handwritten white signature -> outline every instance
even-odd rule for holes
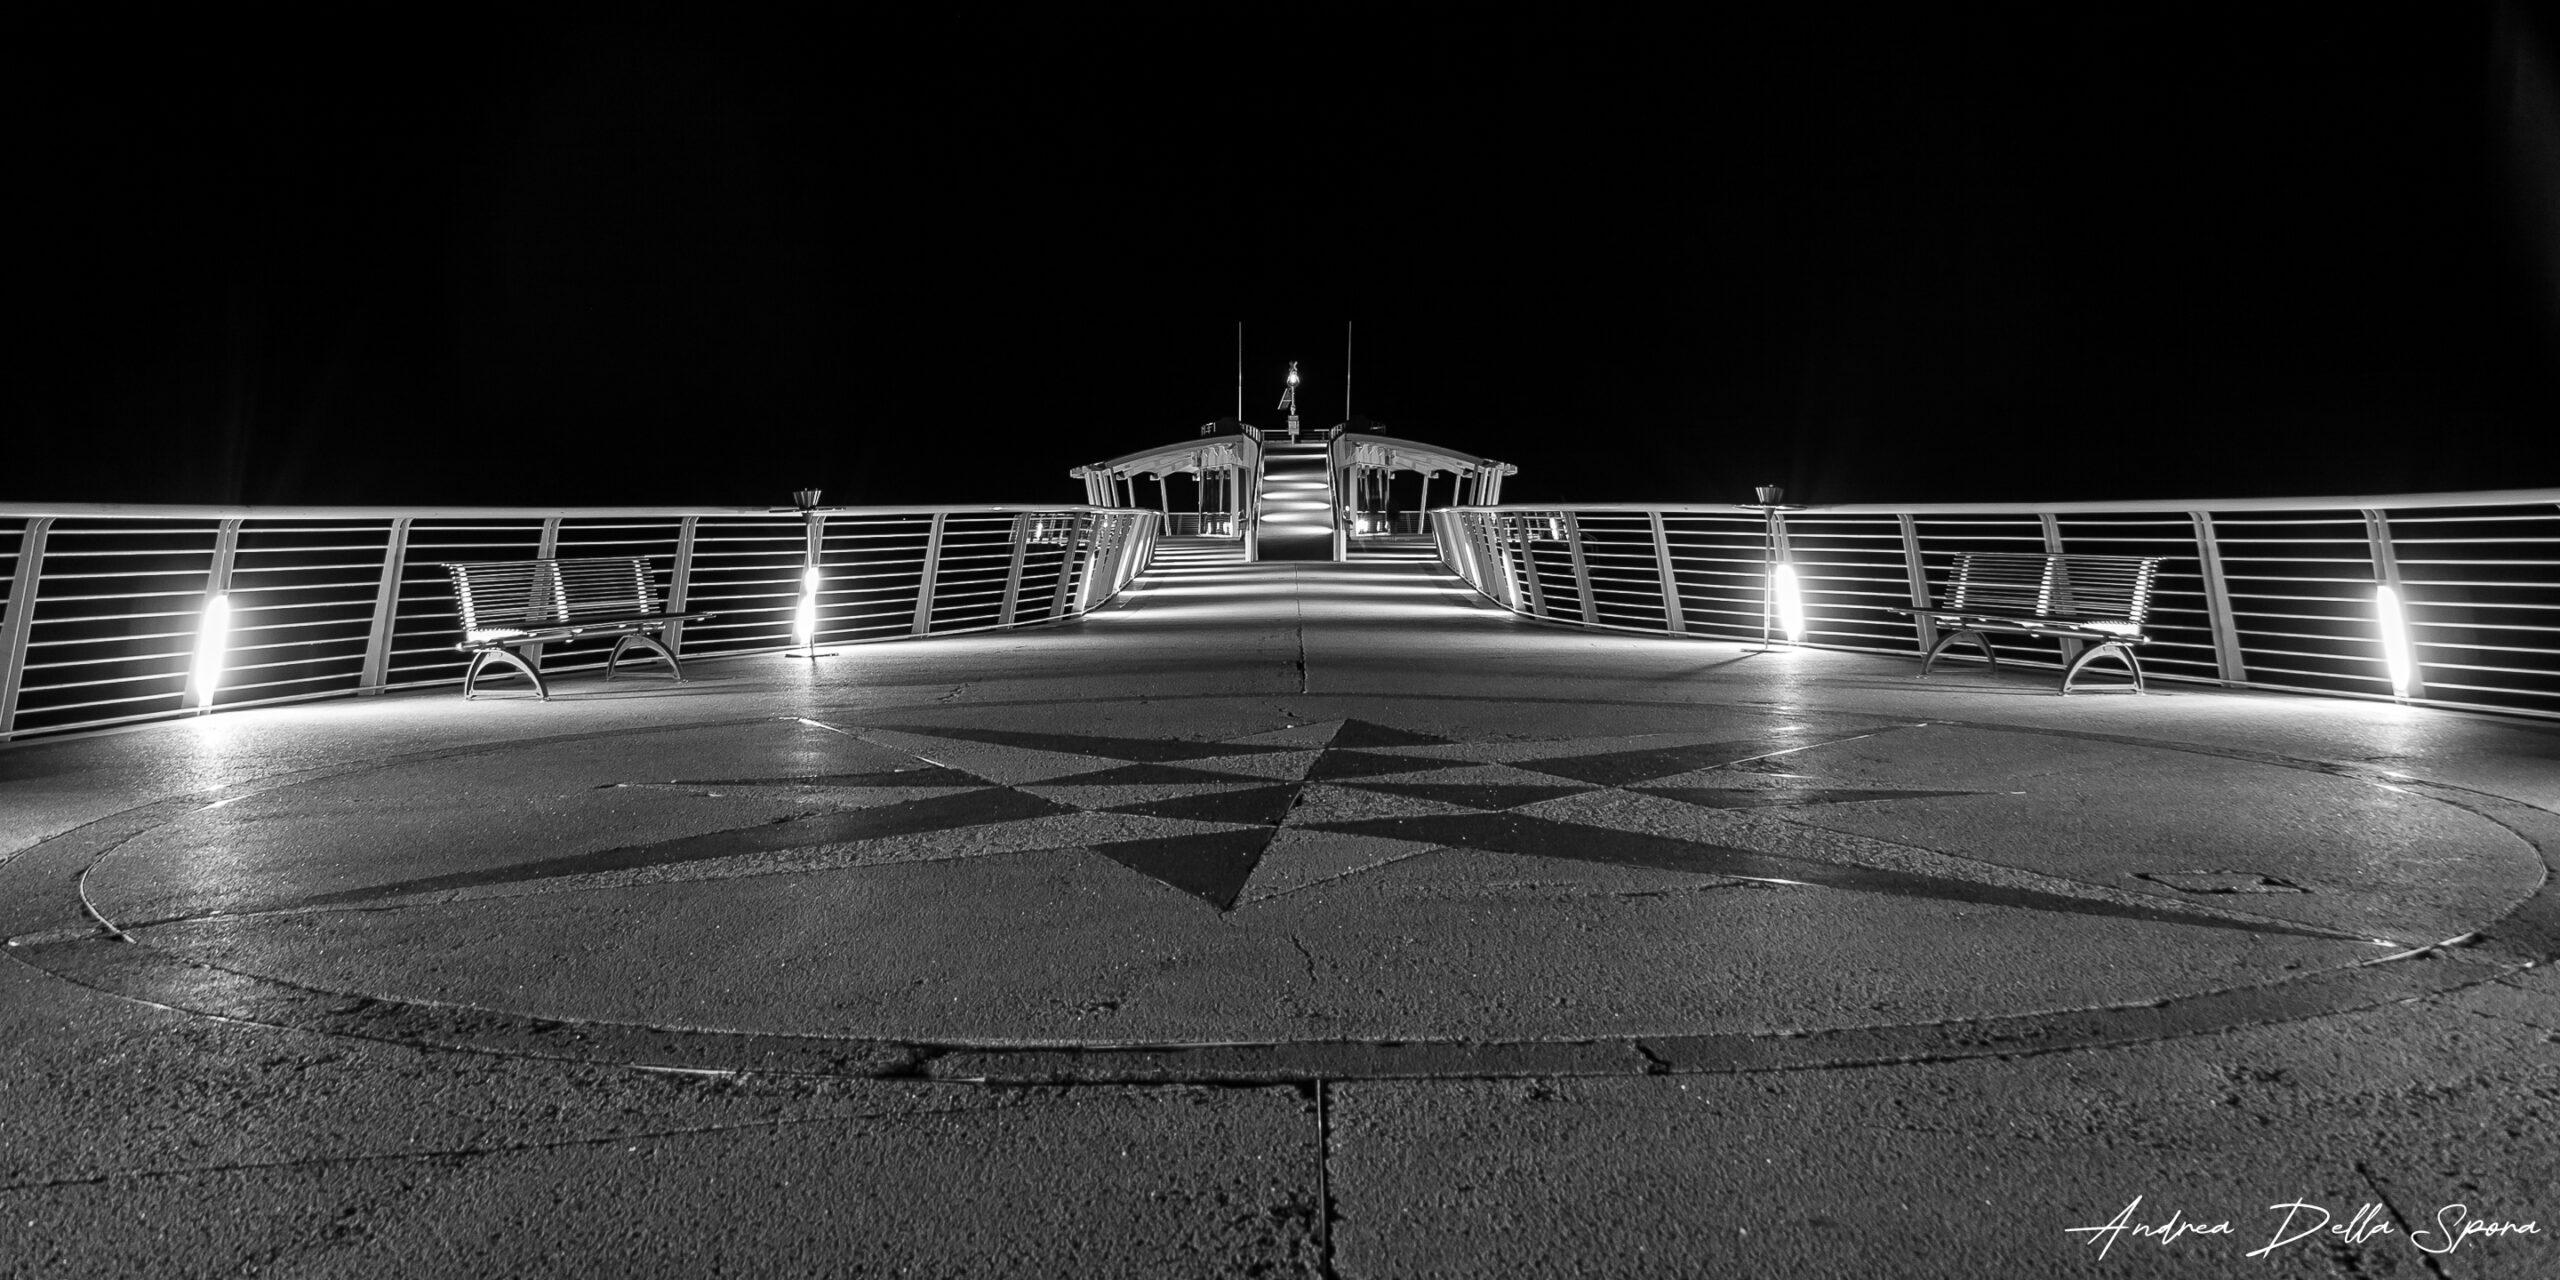
[[[2297,1200],[2269,1206],[2269,1211],[2284,1214],[2268,1242],[2244,1255],[2255,1259],[2324,1231],[2351,1245],[2375,1238],[2402,1234],[2403,1226],[2381,1202],[2367,1202],[2343,1223],[2332,1225],[2334,1215],[2324,1206]],[[2103,1259],[2119,1239],[2152,1240],[2164,1247],[2187,1237],[2235,1236],[2236,1228],[2230,1220],[2207,1221],[2187,1219],[2184,1210],[2173,1210],[2166,1219],[2155,1222],[2136,1221],[2136,1213],[2144,1198],[2138,1195],[2105,1225],[2065,1228],[2067,1233],[2088,1235]],[[2423,1226],[2407,1231],[2409,1245],[2432,1255],[2450,1254],[2475,1237],[2544,1234],[2536,1221],[2513,1221],[2473,1216],[2468,1204],[2456,1203],[2439,1207],[2432,1227]]]

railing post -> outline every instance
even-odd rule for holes
[[[1088,612],[1097,604],[1096,582],[1108,581],[1109,555],[1117,549],[1106,544],[1118,521],[1111,512],[1096,512],[1090,524],[1082,570],[1079,576],[1076,612],[1080,616]]]
[[[1129,517],[1115,513],[1106,515],[1097,521],[1094,557],[1087,588],[1082,597],[1084,612],[1096,608],[1116,590],[1119,570],[1126,557]]]
[[[998,626],[1010,627],[1015,624],[1022,578],[1024,572],[1031,527],[1035,517],[1026,513],[1016,516],[1013,526],[1011,554],[998,620]]]
[[[1454,553],[1453,563],[1463,577],[1474,589],[1490,597],[1494,594],[1488,586],[1488,566],[1480,544],[1480,530],[1473,514],[1451,510],[1440,516],[1447,522],[1447,536]]]
[[[2063,539],[2059,530],[2058,519],[2052,512],[2038,514],[2046,555],[2059,556],[2065,554]],[[2061,661],[2066,668],[2077,659],[2084,647],[2083,641],[2064,636],[2059,642]],[[2048,577],[2061,562],[2048,561]]]
[[[1519,534],[1515,544],[1519,550],[1517,558],[1526,579],[1528,601],[1534,617],[1552,617],[1543,592],[1542,576],[1535,557],[1533,540],[1529,536],[1528,515],[1510,516]]]
[[[1897,517],[1906,564],[1906,571],[1913,608],[1924,610],[1931,606],[1926,568],[1920,547],[1915,518],[1908,514],[1901,514]],[[1924,654],[1934,648],[1937,639],[1933,620],[1924,613],[1915,613],[1912,617],[1916,625],[1919,649]]]
[[[242,521],[236,517],[218,521],[215,545],[211,555],[203,598],[208,608],[216,598],[228,593],[236,559],[238,535]],[[200,699],[197,714],[209,713],[212,708],[211,699]],[[184,710],[185,692],[181,691],[180,710]],[[203,615],[199,614],[199,628],[203,627]]]
[[[1584,625],[1595,625],[1598,620],[1596,605],[1592,597],[1589,574],[1577,514],[1569,511],[1561,513],[1569,552],[1571,568],[1576,588],[1579,614]]]
[[[2399,602],[2404,632],[2413,612],[2398,566],[2385,513],[2378,509],[2361,509],[2367,527],[2369,547],[2377,585],[2388,587]],[[2400,639],[2409,649],[2409,685],[2404,697],[2411,700],[2426,698],[2423,670],[2414,637],[2404,634]]]
[[[794,586],[793,598],[796,602],[807,596],[811,613],[807,654],[814,662],[817,655],[818,638],[823,629],[823,606],[821,598],[825,585],[823,562],[826,514],[813,508],[804,513],[805,552],[801,582]]]
[[[2195,532],[2218,675],[2225,686],[2239,686],[2247,683],[2245,660],[2239,640],[2228,586],[2210,512],[2190,512]]]
[[[1496,581],[1495,569],[1499,568],[1499,592],[1489,592],[1502,606],[1515,612],[1530,612],[1527,594],[1520,582],[1517,562],[1511,553],[1511,543],[1504,527],[1504,518],[1500,513],[1480,511],[1472,513],[1481,560],[1487,581]]]
[[[396,631],[397,613],[412,517],[393,518],[387,538],[358,689],[360,695],[375,695],[387,688],[390,653]]]
[[[1259,455],[1254,466],[1234,469],[1232,498],[1245,560],[1258,563],[1259,517]],[[1249,498],[1247,494],[1248,489],[1253,490]]]
[[[1143,548],[1132,552],[1124,560],[1124,569],[1120,585],[1123,589],[1151,564],[1154,551],[1159,548],[1161,540],[1169,535],[1165,531],[1163,520],[1150,519],[1143,522],[1138,531],[1143,534]]]
[[[1051,620],[1058,621],[1068,617],[1069,596],[1079,576],[1086,525],[1090,513],[1079,511],[1067,527],[1067,539],[1061,559],[1059,574],[1052,601]]]
[[[206,592],[207,597],[228,592],[237,555],[238,534],[243,521],[235,518],[218,521],[216,541],[209,567]]]
[[[556,515],[543,519],[537,543],[535,559],[551,559],[556,555],[561,518]],[[534,642],[520,646],[519,650],[535,668],[539,669],[544,647],[543,642]],[[557,571],[555,567],[552,575],[556,579]]]
[[[1763,648],[1767,648],[1770,629],[1781,624],[1781,615],[1778,605],[1778,568],[1793,565],[1785,513],[1773,507],[1766,511],[1766,562],[1763,575]],[[1803,582],[1800,573],[1795,580],[1798,611],[1808,635],[1811,631],[1811,616],[1805,608]],[[1787,643],[1792,647],[1801,642],[1790,636]]]
[[[679,614],[688,609],[698,516],[680,517],[676,552],[670,573],[667,602],[667,612]],[[671,652],[680,654],[684,622],[671,622],[666,628],[664,643]]]
[[[1328,467],[1330,478],[1328,489],[1328,521],[1331,528],[1332,558],[1338,562],[1348,560],[1348,530],[1357,510],[1358,488],[1354,465],[1333,466],[1333,456],[1344,449],[1338,440],[1328,447]]]
[[[1680,597],[1676,573],[1668,546],[1666,524],[1661,510],[1648,512],[1650,529],[1664,604],[1667,631],[1671,634],[1685,634],[1685,609]]]
[[[931,519],[917,601],[911,627],[911,635],[922,636],[929,633],[938,566],[948,513],[936,512]]]
[[[28,518],[22,533],[9,596],[0,612],[0,741],[9,740],[13,731],[33,613],[41,580],[41,566],[53,517]]]

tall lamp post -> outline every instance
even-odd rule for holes
[[[1741,504],[1744,509],[1762,511],[1764,518],[1764,597],[1763,626],[1759,652],[1774,651],[1773,628],[1791,645],[1801,642],[1805,628],[1799,588],[1787,548],[1783,512],[1806,510],[1805,504],[1785,504],[1783,488],[1772,484],[1755,488],[1755,503]]]
[[[815,641],[818,628],[819,593],[822,582],[821,569],[823,514],[818,510],[822,491],[813,488],[794,491],[794,504],[804,520],[806,547],[801,585],[794,612],[793,635],[803,655],[813,660],[821,656]]]
[[[1293,442],[1299,438],[1300,424],[1296,401],[1301,379],[1297,362],[1292,361],[1285,379],[1285,389],[1277,408],[1288,411],[1287,427],[1290,438]]]

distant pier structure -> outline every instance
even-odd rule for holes
[[[1248,560],[1344,560],[1365,543],[1428,536],[1428,513],[1437,506],[1489,506],[1500,501],[1503,482],[1518,467],[1457,449],[1381,434],[1374,422],[1344,422],[1311,439],[1298,431],[1295,398],[1298,385],[1294,364],[1280,406],[1291,411],[1291,431],[1275,434],[1236,419],[1208,422],[1190,439],[1076,467],[1068,473],[1085,484],[1087,501],[1098,506],[1152,508],[1163,512],[1167,536],[1238,539]]]

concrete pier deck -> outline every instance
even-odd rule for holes
[[[1116,603],[1060,627],[695,664],[690,683],[566,676],[550,702],[442,691],[254,709],[0,750],[0,1275],[1873,1276],[2560,1275],[2560,942],[2560,726],[2386,705],[2178,687],[2057,697],[2053,672],[1960,669],[1919,680],[1917,660],[1582,632],[1515,620],[1422,563],[1262,564],[1177,545]]]

